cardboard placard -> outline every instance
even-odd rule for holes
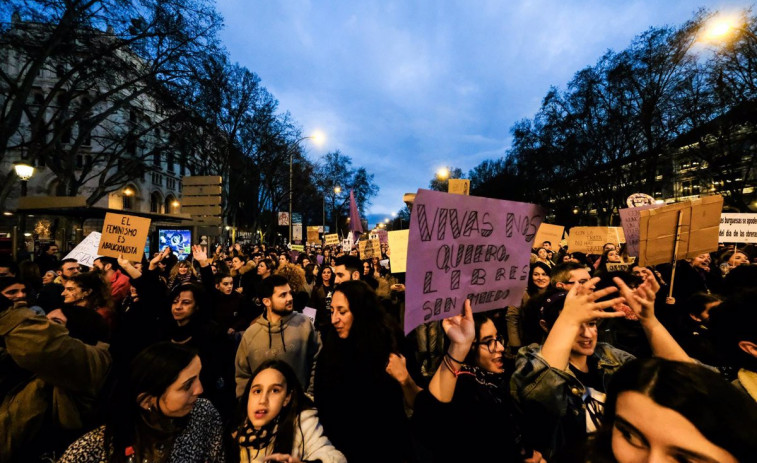
[[[380,243],[383,244],[387,244],[388,242],[388,231],[384,229],[381,229],[377,231],[378,238]]]
[[[352,240],[348,238],[342,240],[342,248],[343,252],[348,253],[352,250],[353,245],[352,244]]]
[[[466,299],[470,299],[473,312],[481,312],[520,303],[527,284],[530,256],[534,238],[544,215],[541,208],[535,205],[473,196],[458,195],[420,189],[415,198],[410,222],[406,279],[406,307],[404,328],[406,333],[425,322],[447,318],[461,313]]]
[[[751,213],[722,213],[719,228],[719,242],[724,243],[757,243],[757,214]]]
[[[319,227],[317,226],[308,226],[307,229],[307,242],[312,243],[318,243],[320,242],[319,231]]]
[[[553,250],[557,248],[563,236],[565,226],[542,223],[537,232],[534,242],[534,247],[541,247],[545,241],[549,241]]]
[[[393,273],[404,273],[406,269],[408,244],[409,230],[388,231],[388,238],[389,256],[391,271]]]
[[[303,308],[302,313],[310,319],[313,324],[315,324],[315,322],[317,311],[315,308],[307,307],[307,306]]]
[[[653,204],[639,207],[620,209],[619,212],[621,223],[626,239],[626,250],[629,256],[638,257],[639,240],[640,232],[639,226],[641,211],[660,207],[660,205]]]
[[[324,236],[325,244],[325,245],[329,246],[334,245],[339,245],[340,241],[339,240],[338,234],[328,234]]]
[[[304,252],[304,245],[291,245],[290,247],[292,251]],[[295,261],[296,259],[296,258],[292,260]]]
[[[611,243],[617,246],[621,243],[626,242],[622,227],[574,227],[570,229],[568,241],[569,252],[582,252],[588,254],[602,255],[604,244]]]
[[[715,251],[718,247],[719,231],[723,200],[722,196],[716,195],[641,211],[640,220],[639,265],[646,266],[672,262],[675,249],[679,211],[681,211],[680,233],[678,237],[678,259],[692,258],[704,253]]]
[[[367,259],[375,257],[381,257],[380,243],[378,239],[370,239],[366,240],[359,240],[358,245],[359,254],[361,259]]]
[[[448,193],[453,194],[469,195],[470,189],[470,179],[449,179],[448,184]]]
[[[64,259],[75,259],[80,264],[81,264],[92,268],[94,260],[100,257],[98,250],[99,244],[101,237],[101,233],[93,231],[85,238],[70,252],[66,255]]]
[[[121,254],[126,259],[135,262],[141,261],[144,252],[144,248],[150,226],[151,220],[146,218],[112,213],[106,213],[102,230],[101,237],[98,248],[98,253],[103,256],[113,257],[118,258]]]

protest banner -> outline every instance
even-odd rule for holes
[[[719,242],[724,243],[757,243],[757,214],[751,213],[722,213],[719,228]]]
[[[64,259],[75,259],[78,263],[92,268],[94,260],[100,257],[98,250],[99,244],[101,237],[101,233],[93,231],[85,238],[71,251],[66,255]]]
[[[290,247],[292,251],[304,252],[304,245],[291,245]],[[294,259],[292,260],[295,261],[296,261],[296,256],[298,256],[298,254],[296,254]]]
[[[388,244],[388,231],[384,229],[381,229],[377,231],[378,238],[380,243],[383,244]]]
[[[141,261],[144,253],[144,247],[149,230],[151,220],[146,218],[112,213],[106,213],[100,239],[99,246],[97,251],[100,255],[118,258],[121,254],[126,259],[135,262]]]
[[[348,238],[342,240],[342,248],[343,252],[348,253],[352,250],[353,245],[352,244],[352,240]]]
[[[328,234],[324,236],[325,244],[325,245],[329,246],[334,245],[339,245],[339,239],[338,234]]]
[[[549,241],[552,246],[552,249],[556,249],[562,239],[564,231],[564,226],[542,223],[537,232],[533,245],[535,247],[541,247],[545,241]]]
[[[610,243],[617,245],[625,241],[623,230],[621,227],[574,227],[570,229],[568,241],[569,252],[580,252],[599,255],[603,253],[603,248],[605,244]]]
[[[320,243],[319,232],[319,227],[317,226],[308,226],[307,229],[307,242],[312,243]]]
[[[639,264],[643,266],[654,265],[671,262],[676,254],[678,259],[692,258],[698,255],[716,250],[718,246],[719,230],[723,201],[722,196],[716,195],[640,211]]]
[[[621,209],[619,211],[622,226],[626,241],[626,250],[629,256],[638,257],[639,237],[640,233],[639,226],[640,215],[641,211],[660,207],[660,205],[653,204],[644,206]]]
[[[307,306],[303,308],[302,313],[302,314],[306,316],[310,319],[313,324],[315,324],[317,311],[316,309]]]
[[[448,184],[448,193],[453,194],[469,195],[470,189],[470,179],[449,179]]]
[[[381,257],[380,243],[378,239],[370,239],[366,240],[360,240],[358,243],[358,248],[361,259],[367,259],[375,257]]]
[[[422,323],[450,317],[462,313],[465,300],[469,298],[474,313],[520,304],[527,283],[531,247],[543,217],[542,209],[535,205],[480,197],[451,194],[420,189],[415,198],[410,223],[407,262],[407,284],[405,322],[404,329],[407,334]]]
[[[406,271],[407,255],[409,230],[388,231],[388,238],[389,256],[391,271],[393,273],[403,273]]]

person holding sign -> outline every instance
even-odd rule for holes
[[[526,433],[535,446],[550,459],[556,455],[568,453],[583,445],[588,434],[595,432],[602,420],[607,382],[620,366],[635,357],[608,344],[597,343],[597,321],[601,319],[623,317],[625,312],[604,311],[624,301],[635,313],[639,319],[655,356],[672,360],[689,362],[693,361],[657,319],[654,312],[654,303],[659,286],[652,277],[632,291],[620,278],[614,278],[615,286],[595,291],[591,290],[600,279],[595,278],[582,285],[575,283],[567,293],[559,293],[548,298],[541,310],[543,326],[549,331],[543,346],[533,345],[520,350],[512,380],[513,393],[523,412]],[[622,297],[599,301],[619,290]]]
[[[465,300],[464,315],[457,315],[443,320],[442,325],[450,341],[450,345],[427,390],[419,392],[415,402],[413,421],[421,441],[432,454],[434,462],[499,461],[537,463],[544,462],[540,453],[525,443],[517,426],[504,367],[505,342],[491,319],[486,313],[472,314],[470,300]],[[452,428],[455,438],[461,445],[442,445]]]

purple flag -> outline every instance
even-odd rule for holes
[[[424,190],[419,190],[413,204],[409,233],[406,280],[406,308],[404,326],[406,334],[422,323],[446,318],[462,313],[465,300],[470,299],[473,312],[481,312],[520,304],[527,284],[530,254],[534,238],[543,218],[542,209],[537,205]]]
[[[350,225],[349,229],[356,235],[363,233],[363,230],[361,220],[354,196],[353,191],[354,190],[350,190],[349,201],[350,199]]]

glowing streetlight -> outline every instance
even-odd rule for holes
[[[34,173],[35,169],[32,165],[23,161],[14,162],[14,170],[19,179],[24,182],[28,181],[32,177]]]
[[[289,210],[288,243],[291,247],[292,241],[292,228],[293,224],[292,217],[293,191],[293,156],[294,152],[293,147],[298,146],[300,142],[309,139],[319,146],[325,141],[325,135],[320,131],[315,131],[312,135],[299,138],[288,148],[289,156]]]
[[[707,21],[704,26],[701,36],[703,41],[710,42],[720,42],[733,39],[737,33],[742,33],[757,41],[757,36],[749,30],[744,17],[736,14],[718,14]]]
[[[443,167],[439,169],[438,169],[436,173],[436,175],[438,179],[443,181],[448,179],[450,175],[450,171],[447,167]]]
[[[390,221],[390,219],[389,218],[385,218],[384,220],[385,221],[383,222],[388,224]]]
[[[134,190],[130,187],[126,187],[125,189],[124,187],[123,194],[125,196],[132,196],[135,194]]]

